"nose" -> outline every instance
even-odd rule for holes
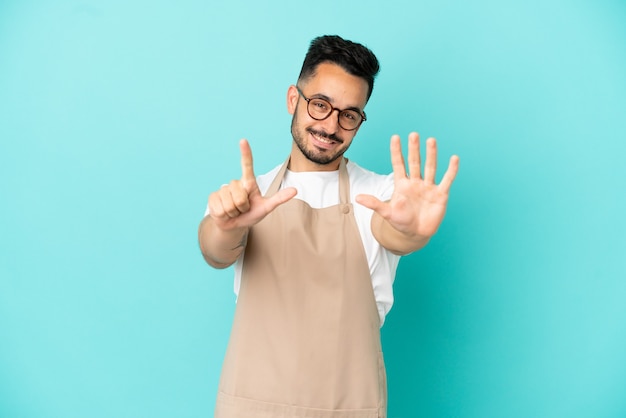
[[[323,120],[319,121],[324,127],[327,131],[328,134],[333,134],[337,133],[340,129],[339,120],[339,109],[333,109],[329,115]]]

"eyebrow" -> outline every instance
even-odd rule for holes
[[[316,98],[325,100],[334,105],[334,100],[327,96],[323,94],[315,94],[309,97],[310,98]],[[364,111],[355,106],[351,106],[340,110],[353,110],[360,114],[364,113],[362,112]]]

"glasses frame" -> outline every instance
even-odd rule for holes
[[[367,120],[366,115],[364,111],[357,110],[353,108],[345,109],[340,109],[333,106],[328,100],[321,98],[307,98],[298,86],[295,86],[299,94],[307,103],[307,112],[312,119],[320,121],[326,119],[336,110],[338,111],[337,116],[337,121],[339,126],[343,129],[347,131],[353,131],[359,128],[363,122]],[[321,100],[327,103],[331,109],[325,117],[321,118],[314,117],[309,109],[309,106],[312,99]],[[341,123],[340,118],[341,113],[345,111],[356,111],[362,119],[359,122],[356,127],[349,129],[345,128]]]

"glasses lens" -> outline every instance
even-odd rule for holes
[[[358,126],[361,121],[362,117],[358,112],[351,110],[343,110],[339,115],[339,123],[344,129],[349,130],[353,130]]]
[[[312,118],[320,120],[324,119],[330,114],[332,110],[332,106],[326,101],[322,99],[311,99],[308,104],[308,110]]]

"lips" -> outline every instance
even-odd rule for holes
[[[310,130],[309,131],[310,136],[311,134],[312,141],[315,146],[322,149],[331,149],[334,145],[343,142],[337,138],[333,135],[327,135],[323,134]]]

